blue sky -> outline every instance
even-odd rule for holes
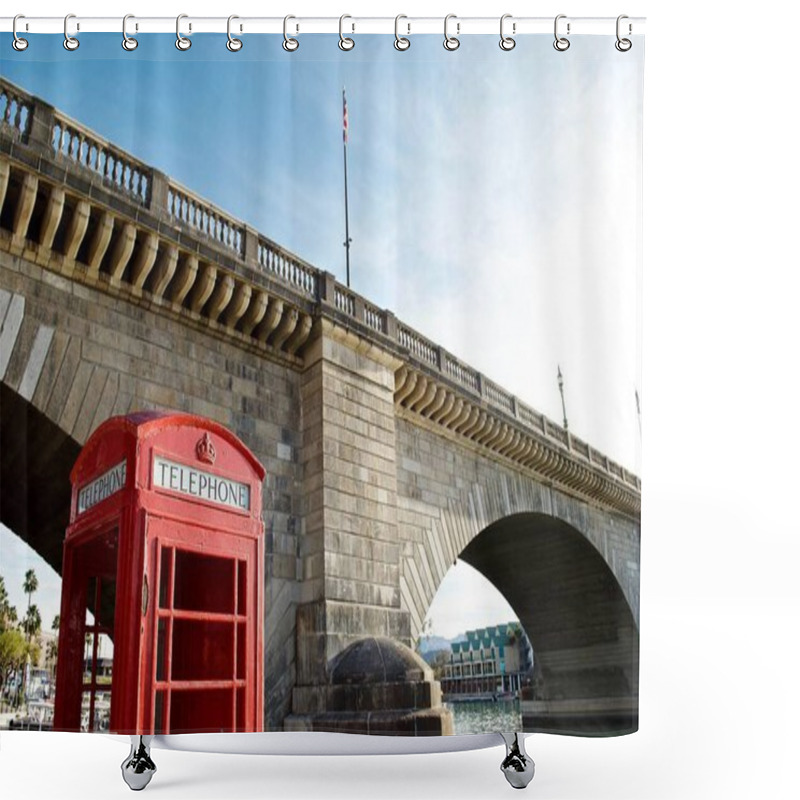
[[[398,53],[387,36],[360,35],[352,52],[340,52],[335,35],[302,36],[299,51],[287,55],[276,36],[246,36],[243,51],[231,55],[218,35],[195,35],[189,52],[177,52],[173,35],[147,35],[133,54],[122,51],[117,34],[91,34],[74,54],[65,52],[58,36],[30,36],[31,46],[22,54],[11,49],[8,35],[0,36],[0,73],[167,174],[307,260],[345,280],[341,87],[347,86],[350,132],[348,151],[352,287],[558,422],[562,416],[555,371],[562,366],[570,430],[627,467],[638,472],[640,443],[633,392],[640,386],[637,305],[640,250],[641,96],[643,47],[621,55],[613,48],[613,36],[574,36],[569,52],[555,53],[551,36],[528,36],[512,52],[501,52],[495,36],[466,36],[457,52],[445,52],[439,36],[415,36],[408,52]]]

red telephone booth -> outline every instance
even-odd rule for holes
[[[58,730],[103,730],[133,734],[228,731],[251,732],[263,730],[263,527],[261,519],[261,490],[265,470],[234,434],[212,421],[181,413],[145,412],[109,419],[89,438],[72,471],[71,521],[64,544],[63,576],[54,727]]]

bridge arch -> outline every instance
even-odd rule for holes
[[[496,521],[471,540],[459,557],[486,577],[501,592],[516,613],[534,648],[535,678],[533,686],[522,693],[523,722],[526,728],[571,733],[600,734],[628,732],[636,727],[635,703],[638,693],[638,627],[622,588],[603,557],[581,532],[559,518],[540,513],[520,513]]]
[[[3,381],[0,385],[0,521],[31,547],[60,575],[62,568],[62,548],[64,533],[69,522],[71,484],[69,474],[80,449],[80,444],[56,423]]]
[[[410,614],[412,637],[416,637],[448,568],[460,558],[483,574],[511,604],[531,641],[537,670],[535,684],[523,699],[523,719],[526,729],[591,735],[629,732],[637,727],[639,582],[640,527],[638,517],[590,501],[553,486],[533,472],[523,473],[470,447],[453,447],[453,442],[406,420],[398,420],[398,526],[403,545],[400,576],[401,604]]]

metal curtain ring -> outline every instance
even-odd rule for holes
[[[185,51],[189,49],[192,43],[189,38],[182,36],[180,29],[180,23],[182,19],[188,18],[188,14],[179,14],[176,19],[176,40],[175,47],[181,51]]]
[[[394,47],[399,51],[406,51],[410,46],[410,39],[399,36],[399,23],[400,19],[407,19],[407,15],[398,15],[395,19],[395,38]],[[410,24],[407,24],[409,34],[410,32]]]
[[[20,52],[25,50],[28,46],[29,42],[25,39],[18,36],[17,31],[17,23],[19,19],[25,19],[24,15],[19,14],[13,17],[12,29],[13,37],[12,45],[15,50]]]
[[[345,19],[352,19],[351,15],[345,14],[340,17],[339,24],[339,37],[340,37],[338,45],[341,50],[346,51],[352,50],[355,44],[354,39],[343,36],[343,23]],[[353,29],[354,31],[354,24]]]
[[[621,22],[624,19],[628,19],[628,15],[621,15],[617,18],[616,25],[616,37],[615,48],[621,52],[626,52],[630,50],[632,46],[631,40],[627,38],[621,38],[620,34]],[[629,35],[632,31],[632,27],[629,23]]]
[[[231,29],[231,24],[234,19],[239,19],[238,15],[232,15],[228,17],[227,28],[227,34],[228,40],[226,44],[227,49],[231,52],[237,52],[242,49],[243,45],[242,40],[232,36]]]
[[[554,26],[554,34],[555,38],[554,45],[555,49],[561,52],[566,51],[570,46],[570,41],[565,37],[560,37],[559,35],[558,28],[559,20],[568,18],[565,14],[560,14],[555,17]],[[570,32],[570,24],[568,21],[567,26],[567,36]]]
[[[449,36],[448,31],[448,24],[450,19],[455,19],[457,18],[455,14],[448,14],[444,20],[444,39],[443,46],[449,51],[456,51],[460,45],[460,42],[457,36]],[[460,24],[457,23],[457,34],[460,28]]]
[[[73,51],[77,49],[80,43],[78,39],[69,35],[68,28],[68,23],[70,19],[76,18],[76,14],[66,14],[64,22],[64,38],[63,47],[69,51]]]
[[[504,33],[504,23],[506,19],[512,18],[512,14],[503,14],[500,20],[500,40],[499,45],[502,50],[507,51],[513,50],[516,44],[515,39],[510,36],[506,36]],[[515,33],[515,23],[512,29]]]
[[[285,51],[292,52],[298,49],[299,45],[299,40],[295,38],[288,36],[288,21],[297,18],[292,15],[288,15],[284,18],[283,31],[284,40],[282,44]]]
[[[122,36],[123,34],[122,45],[123,49],[129,52],[135,50],[138,46],[138,39],[127,36],[127,20],[135,18],[131,13],[124,16],[122,24]]]

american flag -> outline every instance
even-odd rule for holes
[[[348,114],[346,96],[344,88],[343,91],[343,140],[344,144],[348,144]]]

